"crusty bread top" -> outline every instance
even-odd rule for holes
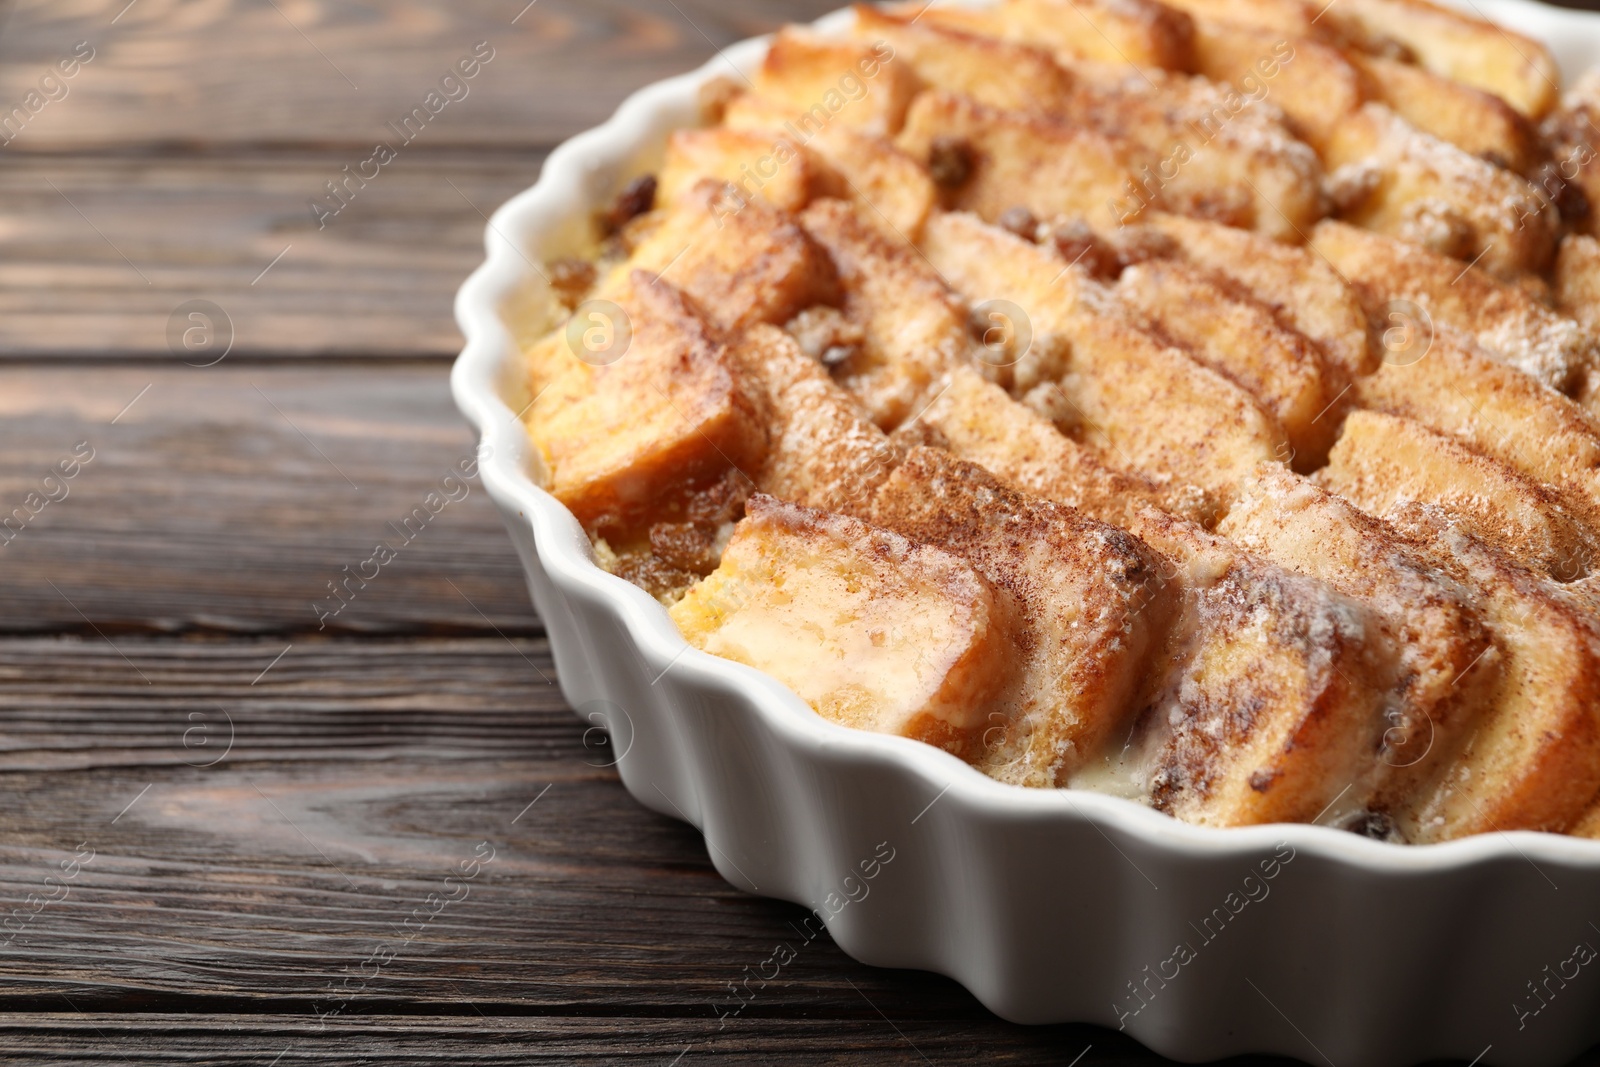
[[[1600,118],[1600,77],[1555,107],[1542,48],[1424,0],[1170,0],[1002,0],[990,9],[859,8],[840,37],[783,29],[750,82],[707,87],[704,125],[669,137],[654,188],[637,180],[605,215],[600,265],[552,264],[553,293],[573,318],[528,350],[529,424],[545,484],[584,521],[601,565],[655,593],[693,644],[774,674],[828,719],[937,744],[1007,783],[1104,788],[1208,826],[1311,819],[1391,840],[1430,841],[1501,828],[1600,833],[1600,597],[1591,589],[1600,559],[1600,254],[1586,124]],[[572,346],[594,324],[620,326],[633,347],[588,355]]]

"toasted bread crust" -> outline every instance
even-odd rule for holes
[[[864,42],[887,42],[894,50],[896,61],[906,64],[923,86],[959,93],[987,106],[1008,110],[1053,112],[1064,107],[1072,92],[1073,79],[1045,50],[1018,43],[970,33],[911,15],[902,16],[860,3],[854,5],[854,35]]]
[[[768,449],[762,463],[752,468],[753,483],[760,492],[809,507],[862,517],[869,513],[873,496],[901,458],[898,450],[845,390],[835,384],[822,366],[804,354],[791,337],[773,326],[756,326],[746,333],[730,352],[749,381],[768,418]]]
[[[1009,490],[981,467],[959,461],[940,450],[917,446],[883,486],[874,503],[873,522],[962,556],[1014,603],[1020,624],[1016,650],[1023,660],[1008,707],[986,731],[978,766],[1003,780],[1031,785],[1058,786],[1124,724],[1143,662],[1163,636],[1174,604],[1155,553],[1127,532],[1084,516],[1072,509]]]
[[[824,195],[853,199],[868,208],[868,218],[881,223],[892,236],[907,242],[915,240],[937,200],[937,190],[925,169],[886,138],[839,122],[817,123],[753,92],[741,93],[726,105],[723,121],[727,128],[747,132],[761,131],[774,145],[789,138],[823,161],[830,172]],[[775,161],[779,153],[773,148],[770,153]]]
[[[1176,563],[1185,604],[1166,651],[1168,665],[1141,721],[1142,772],[1153,804],[1188,821],[1221,826],[1313,819],[1366,771],[1383,733],[1383,691],[1394,670],[1393,660],[1364,638],[1375,627],[1367,608],[1314,579],[1295,575],[1170,516],[1146,511],[1133,531]]]
[[[1238,476],[1261,462],[1289,456],[1288,441],[1276,420],[1243,389],[1142,328],[1112,292],[1073,271],[1056,255],[968,216],[944,215],[929,222],[923,252],[950,284],[970,299],[1003,298],[1020,306],[1031,320],[1035,345],[1066,349],[1063,373],[1058,384],[1065,403],[1078,420],[1076,435],[1112,465],[1130,468],[1152,477],[1196,484],[1225,500],[1235,491]]]
[[[1474,833],[1520,829],[1563,831],[1580,818],[1600,785],[1600,638],[1593,615],[1578,608],[1553,586],[1472,537],[1438,511],[1415,505],[1392,512],[1389,519],[1437,564],[1471,586],[1494,633],[1503,668],[1492,698],[1462,746],[1409,800],[1401,815],[1410,840],[1442,840]]]
[[[756,131],[716,128],[675,130],[668,139],[665,155],[658,177],[658,199],[669,204],[689,193],[705,178],[732,187],[738,200],[760,202],[785,211],[798,211],[816,197],[838,193],[843,184],[806,145],[789,138]],[[770,169],[772,177],[763,176]]]
[[[689,591],[670,613],[687,639],[701,649],[766,670],[794,689],[823,716],[846,725],[923,740],[964,756],[972,751],[984,726],[989,703],[999,694],[1006,673],[1009,626],[992,586],[959,557],[851,518],[804,508],[760,495],[752,497],[716,572]]]
[[[826,251],[844,285],[843,311],[862,331],[862,344],[834,370],[837,377],[860,401],[879,425],[890,430],[923,407],[936,379],[963,360],[970,345],[965,306],[951,294],[938,275],[915,250],[884,235],[859,206],[836,200],[819,200],[799,217],[808,236]]]
[[[1495,459],[1473,451],[1407,418],[1373,412],[1354,412],[1345,423],[1343,433],[1318,481],[1372,514],[1383,514],[1411,500],[1436,505],[1453,517],[1478,538],[1496,546],[1536,571],[1569,579],[1587,574],[1600,556],[1593,533],[1567,513],[1556,494]]]
[[[1117,73],[1114,77],[1102,72],[1096,78],[1083,77],[1067,120],[1091,125],[1144,149],[1140,172],[1126,184],[1119,223],[1131,222],[1144,207],[1158,206],[1252,230],[1294,244],[1330,207],[1322,188],[1323,166],[1314,150],[1294,136],[1283,113],[1265,95],[1245,96],[1204,79],[1166,72]]]
[[[1402,301],[1421,309],[1427,317],[1417,326],[1425,332],[1441,324],[1473,336],[1485,350],[1558,391],[1571,394],[1581,387],[1596,356],[1595,341],[1575,323],[1554,313],[1517,286],[1505,284],[1477,268],[1383,235],[1366,231],[1342,222],[1326,221],[1313,230],[1311,245],[1353,284],[1381,329],[1392,325],[1389,315],[1409,313]]]
[[[901,128],[907,107],[917,88],[917,78],[904,63],[896,63],[892,48],[878,48],[875,42],[843,41],[822,37],[810,31],[789,26],[776,34],[752,83],[754,92],[786,110],[801,129],[838,123],[878,136],[892,136]],[[853,75],[864,88],[858,96],[845,79]]]
[[[1307,36],[1233,22],[1204,19],[1197,21],[1195,35],[1196,71],[1208,77],[1247,92],[1265,83],[1271,99],[1287,115],[1295,132],[1319,151],[1327,144],[1339,119],[1373,97],[1375,90],[1370,78],[1339,49]],[[1286,70],[1286,77],[1277,77],[1281,69]]]
[[[783,323],[805,306],[837,300],[837,278],[828,257],[787,214],[758,201],[745,201],[735,188],[712,179],[701,180],[661,213],[661,219],[602,287],[602,296],[628,280],[636,269],[658,274],[691,297],[717,329],[733,333],[758,323]]]
[[[1520,34],[1467,16],[1427,0],[1354,0],[1339,13],[1339,20],[1374,38],[1388,38],[1399,42],[1413,53],[1420,65],[1439,75],[1495,94],[1532,120],[1542,118],[1556,103],[1560,74],[1554,59],[1543,45]]]
[[[1342,214],[1347,221],[1477,265],[1502,278],[1546,269],[1554,252],[1559,218],[1547,201],[1526,180],[1411,125],[1382,104],[1370,103],[1339,121],[1324,150],[1324,158],[1337,182],[1342,170],[1368,173],[1375,179],[1364,195],[1352,201]]]
[[[1350,379],[1368,374],[1378,366],[1378,357],[1369,344],[1366,318],[1357,292],[1330,262],[1312,250],[1267,241],[1248,232],[1206,221],[1152,211],[1143,221],[1150,229],[1175,242],[1181,256],[1209,270],[1226,275],[1247,288],[1255,298],[1273,309],[1284,323],[1319,345],[1328,361]]]
[[[1262,467],[1218,529],[1221,534],[1278,565],[1319,579],[1370,607],[1379,626],[1369,639],[1384,644],[1386,655],[1394,655],[1398,667],[1388,695],[1382,744],[1362,790],[1372,790],[1370,805],[1380,811],[1396,804],[1447,757],[1454,740],[1482,707],[1501,667],[1489,631],[1467,587],[1429,564],[1385,524],[1304,479],[1272,467]]]
[[[1378,373],[1357,383],[1354,393],[1361,406],[1414,420],[1513,467],[1532,480],[1557,492],[1569,512],[1589,530],[1600,530],[1600,425],[1580,405],[1484,352],[1476,344],[1444,327],[1436,327],[1424,357],[1413,362],[1386,364]]]
[[[944,190],[942,205],[949,210],[971,211],[992,222],[1013,208],[1022,207],[1040,217],[1084,217],[1107,227],[1136,218],[1140,209],[1124,204],[1128,176],[1136,172],[1141,156],[1132,145],[1091,129],[1059,121],[1046,115],[994,109],[966,97],[942,91],[921,92],[913,102],[896,145],[926,166],[933,158],[937,145],[953,143],[966,145],[971,154],[970,172],[960,183]]]
[[[1067,67],[1081,61],[1186,71],[1193,69],[1193,21],[1186,13],[1154,0],[1007,0],[990,8],[931,8],[920,2],[906,3],[900,10],[949,28],[1037,45],[1052,52]]]
[[[1451,143],[1465,151],[1519,174],[1530,175],[1541,153],[1534,126],[1527,117],[1493,93],[1443,77],[1421,67],[1382,56],[1356,54],[1350,59],[1364,72],[1373,88],[1373,95],[1418,129]]]
[[[617,301],[631,322],[632,342],[619,361],[593,366],[571,350],[564,332],[542,346],[534,367],[538,390],[524,418],[545,467],[548,488],[591,530],[625,529],[638,521],[665,498],[716,476],[729,466],[749,465],[760,460],[768,446],[764,415],[728,354],[684,295],[652,274],[636,270]]]
[[[1320,351],[1303,336],[1281,324],[1269,308],[1226,279],[1178,262],[1155,260],[1127,268],[1117,283],[1116,294],[1143,314],[1158,332],[1185,348],[1197,360],[1241,386],[1278,420],[1293,450],[1296,465],[1308,470],[1321,466],[1337,432],[1340,414],[1332,409],[1348,383],[1327,364]]]
[[[696,646],[764,669],[830,720],[936,744],[1011,784],[1103,788],[1203,825],[1312,820],[1392,841],[1432,841],[1514,827],[1600,836],[1600,377],[1600,243],[1591,135],[1600,119],[1600,73],[1576,83],[1555,113],[1550,55],[1487,23],[1420,0],[999,0],[989,8],[933,8],[914,2],[859,8],[833,34],[782,29],[751,79],[702,91],[702,127],[670,134],[655,181],[637,177],[597,219],[598,264],[553,263],[545,306],[572,319],[526,349],[534,473],[583,521],[599,565],[651,592]]]
[[[1139,510],[1152,505],[1197,522],[1210,523],[1219,511],[1216,501],[1196,487],[1180,482],[1160,482],[1109,466],[1084,447],[1059,433],[1052,425],[968,367],[951,372],[946,385],[917,421],[934,431],[936,442],[961,458],[982,466],[1011,484],[1037,496],[1072,506],[1105,522],[1126,527]]]

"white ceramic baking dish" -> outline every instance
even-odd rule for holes
[[[633,176],[651,169],[668,130],[696,122],[696,88],[712,76],[754,69],[766,45],[754,39],[728,48],[700,70],[641,89],[605,125],[569,140],[549,157],[539,183],[502,206],[487,228],[487,260],[460,289],[455,314],[468,341],[451,378],[456,403],[482,435],[482,480],[505,519],[549,635],[563,691],[581,717],[610,731],[623,783],[640,803],[701,828],[715,866],[735,887],[815,908],[843,950],[867,964],[931,970],[954,977],[998,1015],[1023,1023],[1085,1021],[1125,1030],[1161,1054],[1190,1061],[1264,1051],[1338,1067],[1385,1067],[1447,1057],[1529,1067],[1563,1063],[1599,1039],[1600,843],[1529,833],[1492,834],[1435,846],[1394,846],[1309,824],[1221,830],[1188,826],[1124,799],[1078,791],[1029,790],[997,783],[934,747],[830,724],[770,676],[688,647],[653,597],[598,568],[576,519],[540,487],[517,415],[529,400],[519,372],[519,347],[550,325],[540,261],[588,249],[591,213]],[[1466,0],[1467,7],[1551,45],[1569,78],[1600,58],[1600,18],[1521,0]],[[780,968],[781,952],[738,975],[743,993],[707,989],[708,1012],[731,1013]],[[817,24],[826,31],[850,16],[841,11]]]

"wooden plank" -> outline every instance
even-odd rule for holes
[[[0,937],[0,1044],[9,1063],[118,1062],[296,1063],[359,1056],[373,1063],[692,1062],[712,1054],[765,1063],[1161,1064],[1126,1036],[1087,1026],[1020,1027],[995,1019],[950,979],[860,966],[822,935],[802,944],[794,933],[804,909],[735,892],[717,875],[695,830],[634,804],[608,767],[613,755],[541,678],[554,672],[542,640],[341,641],[299,645],[258,678],[276,643],[127,639],[116,653],[97,641],[0,640],[0,842],[0,914],[10,918],[54,876],[66,892]],[[797,955],[738,1015],[722,1020],[718,998],[776,943],[799,944]],[[488,842],[466,892],[401,942],[394,929]],[[377,946],[397,949],[364,991],[345,998],[338,986]]]
[[[277,643],[123,639],[115,652],[98,641],[0,641],[0,792],[0,901],[13,921],[0,948],[0,1011],[53,1012],[72,1006],[98,1017],[32,1015],[0,1022],[7,1052],[107,1029],[106,1035],[165,1032],[164,1041],[205,1041],[213,1020],[102,1020],[97,1013],[190,1002],[200,1011],[279,1013],[246,1028],[262,1038],[315,1033],[324,1014],[330,1040],[438,1042],[483,1057],[456,1025],[483,1015],[535,1016],[496,1028],[514,1042],[568,1039],[624,1052],[634,1040],[616,1033],[616,1016],[681,1046],[829,1052],[903,1047],[878,1010],[950,1052],[990,1041],[1015,1054],[1052,1033],[1000,1024],[948,979],[859,967],[820,935],[725,1028],[712,1003],[805,917],[804,909],[735,892],[714,872],[697,832],[634,804],[609,768],[612,754],[541,678],[554,672],[542,641],[456,640],[335,642],[298,646],[256,681]],[[407,938],[397,926],[474,856],[483,860],[460,895]],[[378,944],[398,949],[367,989],[347,999],[339,985]],[[426,1010],[452,1019],[387,1024],[369,1015]],[[25,902],[54,876],[65,892],[33,913]]]
[[[722,47],[792,20],[808,20],[839,6],[837,0],[768,0],[759,4],[722,5],[706,0],[606,0],[463,0],[455,3],[336,1],[317,3],[224,1],[199,5],[133,4],[119,16],[126,0],[88,6],[19,0],[10,14],[0,55],[0,102],[17,103],[80,41],[87,41],[95,56],[67,83],[66,97],[43,105],[3,151],[77,151],[162,144],[177,146],[341,145],[368,150],[376,140],[396,138],[389,126],[409,114],[477,42],[487,42],[494,56],[416,135],[413,144],[441,148],[489,144],[549,146],[606,118],[624,97],[639,86],[698,66]]]
[[[705,1010],[731,962],[771,940],[777,907],[738,893],[717,877],[694,830],[634,805],[604,765],[610,758],[539,676],[553,671],[542,643],[526,641],[363,642],[294,649],[255,685],[250,682],[282,647],[270,642],[215,645],[123,639],[116,652],[97,642],[0,642],[0,670],[8,682],[0,717],[15,730],[0,779],[7,801],[0,858],[0,898],[19,904],[83,844],[86,855],[63,898],[37,912],[0,956],[0,999],[65,993],[85,1005],[135,996],[295,999],[328,1013],[343,1000],[336,986],[376,943],[399,940],[403,948],[367,996],[381,1002],[481,999],[541,1005],[668,1004]],[[394,930],[431,892],[455,893],[443,880],[474,856],[486,860],[460,897],[409,940]],[[214,746],[183,743],[190,726],[211,727]]]
[[[477,481],[444,484],[452,469],[472,455],[475,441],[449,399],[445,363],[251,364],[230,359],[208,369],[168,365],[0,366],[0,517],[13,523],[0,531],[0,632],[191,631],[287,633],[368,632],[538,633],[522,572],[497,513]],[[346,585],[347,600],[336,599],[329,585],[360,569],[381,541],[398,553],[366,586]],[[51,473],[86,448],[93,457],[68,480]],[[458,498],[416,519],[432,491]],[[314,604],[336,614],[324,620]]]
[[[1165,1063],[1122,1035],[1094,1027],[1029,1028],[962,1016],[945,1022],[916,1019],[805,1017],[743,1021],[721,1031],[698,1019],[536,1016],[531,1018],[496,1014],[496,1006],[462,999],[456,1016],[362,1015],[315,1032],[306,1016],[289,1014],[235,1014],[185,1015],[53,1012],[0,1017],[0,1041],[17,1063],[114,1062],[123,1064],[203,1062],[216,1067],[297,1067],[334,1058],[386,1064],[443,1063],[517,1067],[530,1063],[608,1063],[690,1067],[727,1062],[824,1067],[869,1063],[890,1067],[966,1063],[1064,1066],[1087,1047],[1074,1067]],[[1252,1058],[1258,1067],[1285,1061]]]
[[[349,160],[338,154],[120,158],[14,157],[0,167],[0,358],[133,356],[204,363],[231,344],[231,357],[291,355],[453,356],[461,348],[451,309],[456,288],[483,259],[485,216],[537,178],[543,152],[514,151],[407,155],[385,168],[320,229],[307,205]],[[209,335],[210,346],[190,351],[181,342],[189,322],[184,304],[205,299],[221,308],[231,326]]]

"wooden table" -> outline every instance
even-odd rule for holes
[[[725,1025],[712,1005],[806,913],[734,891],[715,874],[696,831],[637,806],[617,782],[603,738],[566,709],[511,546],[479,486],[452,502],[332,619],[313,607],[423,500],[473,444],[445,389],[459,339],[449,313],[454,289],[480,259],[484,214],[535,179],[549,147],[604,118],[633,87],[697,65],[725,43],[830,9],[839,0],[535,0],[113,0],[0,6],[0,105],[40,103],[0,152],[0,517],[0,749],[0,1061],[15,1063],[605,1062],[1162,1063],[1127,1038],[1093,1027],[1022,1028],[997,1021],[949,979],[861,967],[822,938]],[[354,169],[479,41],[493,57],[399,154],[320,223],[310,203]]]

